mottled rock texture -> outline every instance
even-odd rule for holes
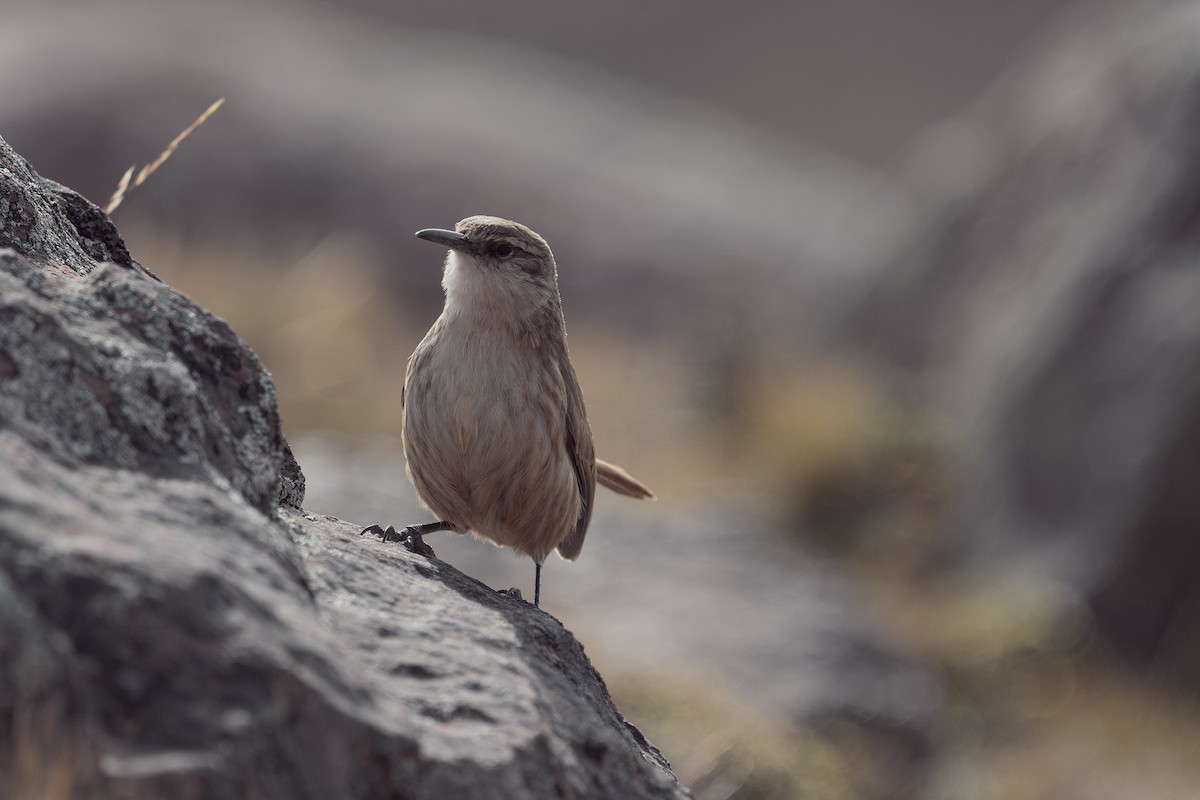
[[[282,435],[272,380],[255,355],[228,326],[133,262],[109,220],[82,197],[37,175],[0,139],[0,732],[0,796],[32,796],[50,785],[78,797],[331,798],[685,798],[662,756],[618,713],[579,644],[553,617],[471,580],[446,564],[359,536],[352,524],[302,513],[303,477]]]

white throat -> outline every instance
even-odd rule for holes
[[[458,251],[450,250],[445,261],[442,284],[446,297],[447,308],[464,306],[475,302],[474,297],[478,289],[477,283],[467,271],[479,269]]]
[[[544,306],[547,300],[544,290],[539,290],[529,283],[515,281],[498,270],[479,266],[472,257],[452,250],[446,260],[442,284],[446,297],[444,314],[450,317],[467,317],[476,323],[490,323],[517,324]]]
[[[499,291],[498,281],[478,266],[470,256],[451,250],[446,259],[442,284],[446,297],[445,310],[452,315],[464,314],[474,317],[495,315],[498,300],[503,305],[503,292]]]

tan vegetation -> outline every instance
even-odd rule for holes
[[[154,161],[144,166],[134,178],[135,165],[131,166],[122,176],[114,193],[104,208],[105,213],[112,215],[121,204],[128,193],[133,189],[143,185],[148,178],[161,167],[170,156],[174,153],[181,143],[223,105],[225,98],[220,98],[207,108],[196,120],[173,139]]]

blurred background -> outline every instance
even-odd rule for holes
[[[620,463],[659,492],[653,505],[602,494],[582,560],[548,564],[543,604],[581,638],[625,713],[663,750],[698,798],[1193,798],[1200,783],[1200,98],[1200,1],[803,0],[795,3],[471,2],[46,0],[6,9],[0,35],[0,133],[41,172],[103,205],[128,165],[148,162],[218,96],[227,104],[113,214],[135,258],[233,324],[276,376],[286,431],[309,481],[306,509],[360,523],[425,521],[404,475],[398,403],[405,359],[440,311],[440,250],[411,235],[479,212],[518,219],[546,236],[557,255],[571,344],[601,457]],[[532,589],[529,562],[477,541],[430,537],[439,556],[494,586]]]

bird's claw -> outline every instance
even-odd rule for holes
[[[432,547],[425,542],[422,533],[409,525],[400,535],[404,536],[402,541],[410,552],[432,558],[437,557]]]
[[[373,535],[378,536],[385,542],[393,540],[398,541],[402,541],[404,537],[393,526],[389,525],[386,530],[376,523],[365,528],[360,532],[360,536],[369,533]]]
[[[522,593],[520,589],[516,587],[512,587],[505,590],[495,590],[500,594],[513,598],[517,600],[524,601]]]
[[[420,530],[415,526],[408,526],[398,532],[391,524],[385,529],[375,524],[363,529],[359,535],[363,535],[368,533],[380,537],[384,543],[395,541],[403,544],[411,552],[428,557],[436,557],[433,548],[426,543]]]

